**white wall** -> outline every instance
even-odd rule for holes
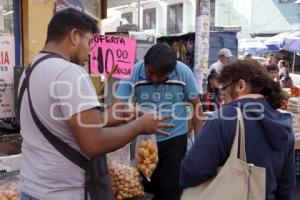
[[[167,6],[177,4],[183,3],[183,33],[191,32],[195,31],[196,4],[196,0],[166,0],[162,1],[155,0],[151,1],[147,1],[145,4],[141,0],[140,19],[140,27],[143,28],[143,10],[145,9],[156,8],[156,25],[155,32],[157,36],[167,35]],[[108,15],[113,10],[120,12],[121,14],[131,12],[133,13],[133,23],[138,25],[138,10],[136,6],[133,2],[137,2],[133,0],[131,4],[127,2],[121,3],[123,1],[119,1],[118,7],[113,7],[108,10]],[[115,6],[117,1],[110,4]]]
[[[263,32],[269,33],[267,32],[274,33],[278,33],[290,30],[297,27],[300,27],[300,5],[292,2],[288,3],[279,3],[279,1],[267,0],[263,1],[263,7],[260,0],[253,0],[253,4],[252,27],[252,32],[259,33]]]
[[[238,38],[240,38],[249,37],[251,26],[251,14],[252,0],[216,0],[215,24],[217,26],[241,26],[242,28],[241,32],[238,33]]]
[[[279,0],[216,0],[216,17],[215,15],[216,26],[242,26],[242,31],[238,34],[238,38],[242,38],[249,37],[251,33],[271,33],[273,34],[282,32],[287,31],[300,26],[300,5],[294,4],[293,2],[287,3],[279,3]]]
[[[110,8],[118,6],[123,5],[129,4],[138,1],[136,0],[107,0],[107,7]]]
[[[195,30],[196,12],[196,0],[166,0],[167,5],[171,5],[178,4],[182,3],[183,5],[183,31],[181,32],[185,33],[190,32],[194,32]],[[165,17],[167,20],[167,9],[166,9],[164,18]],[[167,23],[165,26],[165,30],[167,27]]]
[[[196,1],[194,0],[185,0],[183,6],[183,14],[184,12],[183,19],[183,32],[193,32],[195,31],[196,15]]]

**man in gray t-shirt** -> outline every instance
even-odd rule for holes
[[[99,127],[100,123],[109,126],[123,122],[128,112],[118,113],[119,120],[111,113],[100,114],[97,108],[99,104],[95,90],[86,72],[80,67],[86,59],[90,50],[89,43],[93,36],[98,30],[96,25],[87,16],[74,10],[70,9],[56,13],[49,23],[46,44],[43,50],[33,59],[32,63],[49,54],[61,55],[61,58],[50,58],[39,63],[32,72],[30,78],[30,95],[33,107],[38,118],[49,131],[61,140],[78,151],[87,158],[117,150],[128,143],[140,133],[147,134],[155,133],[168,134],[159,129],[173,126],[159,121],[154,113],[139,112],[140,117],[120,127],[104,128]],[[27,91],[25,91],[21,104],[20,116],[21,126],[21,134],[23,138],[21,162],[21,179],[20,183],[21,199],[56,200],[84,200],[84,171],[57,151],[42,134],[36,125],[31,115]],[[21,78],[21,84],[25,77],[25,72]],[[164,115],[163,120],[169,117]]]

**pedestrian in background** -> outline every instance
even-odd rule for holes
[[[278,64],[279,70],[279,77],[281,85],[284,88],[291,88],[293,87],[293,83],[292,79],[289,75],[288,66],[288,62],[283,60],[280,60]]]
[[[217,74],[219,74],[221,70],[222,70],[224,66],[229,65],[232,60],[231,60],[233,56],[230,50],[226,48],[223,48],[222,50],[221,48],[218,54],[218,61],[212,64],[209,68],[209,73],[213,70],[215,70]]]
[[[219,84],[217,80],[217,74],[215,70],[212,70],[210,74],[208,76],[208,83],[206,93],[204,94],[203,101],[203,111],[214,111],[218,110],[221,106],[222,105],[222,101],[219,88]]]
[[[268,54],[266,59],[268,59],[266,61],[261,64],[263,65],[261,66],[266,67],[267,65],[276,64],[276,60],[273,54]]]
[[[279,69],[277,65],[275,64],[269,64],[271,65],[266,65],[266,70],[267,68],[268,73],[273,80],[277,82],[279,82]]]

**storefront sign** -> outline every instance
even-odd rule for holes
[[[56,12],[58,12],[65,9],[69,8],[73,8],[82,12],[83,12],[83,8],[82,4],[80,0],[56,0]]]
[[[129,36],[134,39],[135,39],[137,44],[136,45],[136,60],[143,60],[145,55],[150,48],[156,43],[156,39],[154,35],[155,34],[149,34],[141,32],[129,32]]]
[[[0,118],[9,118],[14,117],[14,103],[13,98],[14,90],[13,86],[14,82],[14,77],[13,75],[15,63],[15,54],[14,39],[13,37],[9,37],[1,36],[0,39]]]
[[[95,74],[102,74],[107,76],[111,70],[114,65],[118,65],[118,69],[113,75],[114,78],[127,79],[131,77],[132,72],[132,68],[135,60],[136,40],[126,37],[107,35],[95,35],[93,41],[91,45],[92,50],[91,55],[90,64],[91,68],[91,72]]]

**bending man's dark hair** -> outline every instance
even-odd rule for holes
[[[99,32],[97,25],[90,17],[83,13],[74,9],[70,8],[65,10],[64,10],[57,13],[53,16],[48,26],[46,43],[51,42],[49,41],[56,42],[60,42],[65,39],[65,38],[70,31],[75,28],[84,33],[90,32],[94,34]]]
[[[160,75],[165,75],[170,73],[175,69],[176,65],[176,55],[171,48],[167,45],[162,43],[158,43],[150,48],[148,52],[146,54],[144,58],[145,66],[147,67],[149,66],[156,73]]]
[[[279,83],[275,82],[268,74],[266,68],[262,67],[260,63],[253,59],[245,59],[243,60],[238,60],[234,62],[230,65],[224,67],[220,74],[218,78],[219,82],[224,84],[229,82],[236,83],[241,79],[246,81],[246,83],[250,85],[251,91],[253,93],[257,93],[263,95],[271,106],[275,109],[280,108],[283,100],[286,98]]]

